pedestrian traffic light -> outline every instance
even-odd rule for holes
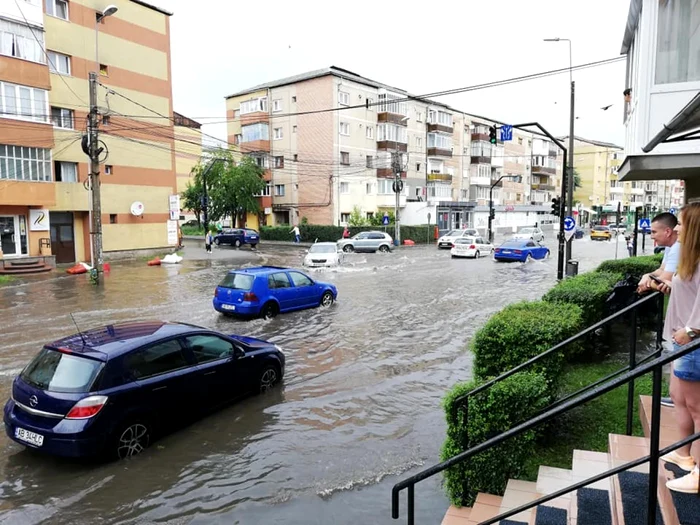
[[[489,129],[489,140],[491,144],[496,144],[497,142],[497,130],[496,126],[491,126]]]
[[[561,201],[559,197],[556,197],[552,199],[551,215],[559,216],[561,211]]]

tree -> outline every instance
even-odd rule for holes
[[[574,183],[574,187],[577,188],[583,187],[582,186],[580,175],[575,167],[573,169]]]
[[[362,215],[359,206],[355,205],[353,209],[348,222],[349,226],[357,227],[362,226],[367,226],[367,221]]]
[[[198,225],[201,224],[202,203],[203,195],[204,195],[201,180],[197,181],[196,176],[193,180],[194,184],[190,181],[188,181],[185,191],[181,193],[182,207],[183,209],[188,210],[195,214]]]

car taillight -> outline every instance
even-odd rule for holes
[[[469,249],[476,249],[476,246],[472,244],[472,245],[469,246]]]
[[[515,255],[516,254],[520,254],[522,253],[521,250],[514,250]]]
[[[254,293],[250,292],[246,292],[245,294],[244,292],[243,300],[246,301],[254,302],[258,301],[258,299],[256,295]]]
[[[218,290],[219,292],[218,288],[216,288],[214,294],[215,299],[217,296],[218,298]]]
[[[87,419],[93,417],[101,410],[108,400],[107,396],[96,395],[98,396],[91,396],[83,399],[74,405],[65,417],[65,419]]]

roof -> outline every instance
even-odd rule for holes
[[[156,6],[144,0],[130,0],[133,2],[168,16],[172,16],[173,12],[168,11],[162,8]]]
[[[50,343],[46,346],[57,348],[67,348],[78,353],[97,354],[102,354],[103,357],[117,355],[146,344],[158,341],[166,337],[187,333],[202,329],[193,325],[182,323],[175,323],[159,321],[123,323],[109,325],[75,334]]]
[[[200,129],[202,124],[181,114],[176,112],[173,112],[174,125],[179,126],[187,127],[195,129]]]
[[[615,144],[607,142],[595,140],[586,139],[579,136],[574,135],[574,138],[576,141],[583,142],[593,145],[602,147],[618,149],[619,150],[623,150],[624,148]],[[569,139],[568,134],[567,136],[559,137],[559,140],[564,141]]]
[[[627,54],[631,45],[634,40],[636,29],[638,25],[642,7],[643,0],[631,0],[622,44],[621,53],[623,55]]]

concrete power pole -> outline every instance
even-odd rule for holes
[[[88,143],[90,162],[90,186],[92,207],[91,209],[92,220],[90,225],[91,243],[93,254],[92,266],[96,272],[94,276],[95,282],[98,283],[103,269],[101,203],[99,157],[101,150],[98,145],[98,120],[97,87],[98,81],[96,72],[89,72],[89,95],[90,109],[88,125],[89,129],[89,139]]]
[[[399,216],[400,200],[400,194],[403,189],[403,183],[401,180],[402,163],[401,158],[401,153],[397,151],[393,153],[392,165],[395,177],[393,188],[396,200],[395,203],[395,244],[400,246],[400,220]]]

